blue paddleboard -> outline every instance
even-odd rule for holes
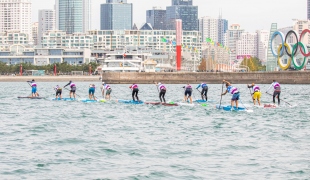
[[[195,100],[195,102],[200,103],[213,102],[215,101],[212,100],[208,100],[208,101],[200,99],[199,100]]]
[[[81,100],[81,102],[89,103],[98,102],[98,100],[94,100],[86,99],[85,100]]]
[[[67,101],[75,101],[78,99],[72,98],[56,98],[58,99],[54,98],[51,100],[56,101],[62,101],[60,100]]]
[[[128,104],[143,104],[143,101],[139,101],[127,100],[117,100],[117,102]]]
[[[226,111],[232,111],[230,110],[239,111],[243,111],[247,110],[243,107],[238,107],[238,109],[234,106],[232,109],[231,105],[223,105],[219,106],[221,105],[216,105],[217,110],[218,109],[222,109]]]

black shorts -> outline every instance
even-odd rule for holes
[[[76,87],[75,86],[71,87],[71,88],[70,92],[75,93],[76,89]]]
[[[61,95],[62,94],[62,90],[57,90],[56,92],[56,96]]]
[[[192,94],[192,89],[186,89],[185,92],[185,96],[189,96],[189,98]]]

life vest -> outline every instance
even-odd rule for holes
[[[257,85],[253,86],[253,91],[255,92],[259,92],[260,90],[259,86],[255,86]]]
[[[237,88],[232,86],[228,86],[227,89],[228,92],[232,94],[238,93],[238,89]]]
[[[162,83],[160,86],[159,84],[159,89],[162,90],[162,89],[166,89],[166,88]]]

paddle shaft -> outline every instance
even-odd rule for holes
[[[65,87],[63,88],[67,90],[70,91],[70,90]],[[79,95],[75,93],[75,95],[76,95],[81,98],[81,96],[79,96]]]
[[[293,106],[291,104],[280,98],[280,100],[286,103],[291,106]],[[273,95],[267,92],[266,92],[268,95],[273,96]]]
[[[222,84],[222,91],[221,95],[219,108],[221,108],[221,104],[222,98],[223,94],[222,96],[223,92],[224,82]]]

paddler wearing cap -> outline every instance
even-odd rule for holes
[[[254,105],[256,105],[256,99],[257,101],[259,106],[261,105],[260,101],[261,97],[261,93],[260,88],[259,86],[255,85],[255,83],[250,84],[252,85],[248,85],[247,84],[248,88],[252,88],[252,93],[253,91],[252,96]]]
[[[64,88],[69,85],[71,89],[70,92],[69,96],[70,94],[70,98],[72,98],[72,95],[75,99],[76,97],[76,92],[75,94],[76,90],[76,87],[75,83],[73,83],[70,79],[69,83],[64,86]]]
[[[165,85],[160,82],[156,83],[155,81],[155,83],[159,91],[159,98],[161,102],[162,104],[162,102],[166,103],[165,99],[166,89]]]
[[[109,84],[105,84],[105,82],[102,82],[101,91],[102,91],[102,95],[104,98],[105,89],[106,91],[105,98],[106,100],[110,100],[110,97],[112,90]]]

